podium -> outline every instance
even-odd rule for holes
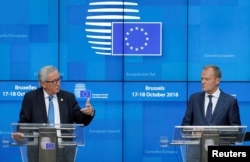
[[[246,132],[247,126],[175,126],[173,138],[171,143],[169,144],[176,145],[180,145],[182,153],[182,156],[183,162],[185,162],[189,161],[190,157],[193,154],[197,154],[200,159],[199,161],[202,162],[207,162],[208,160],[207,154],[208,146],[211,145],[217,145],[215,146],[224,145],[233,145],[242,143],[243,140]],[[192,152],[189,151],[192,150]],[[190,160],[193,161],[193,159]]]
[[[85,146],[84,135],[84,124],[50,124],[28,123],[12,123],[12,133],[21,133],[24,140],[18,141],[12,140],[10,144],[12,146],[19,146],[20,148],[22,158],[22,162],[58,162],[62,160],[59,160],[68,157],[74,161],[77,153],[77,146]]]

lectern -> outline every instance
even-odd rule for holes
[[[203,162],[207,162],[207,150],[209,145],[231,145],[238,144],[242,143],[243,140],[246,132],[247,126],[175,126],[173,138],[171,144],[174,145],[179,145],[181,146],[183,162],[187,161],[186,157],[187,155],[187,148],[192,146],[197,147],[198,145],[199,150],[198,154],[200,154],[200,161]]]
[[[23,137],[23,141],[17,141],[13,140],[11,143],[11,146],[20,146],[20,149],[22,158],[22,162],[56,162],[60,161],[59,159],[64,157],[62,150],[69,150],[66,152],[72,154],[74,160],[77,150],[77,146],[85,146],[84,135],[84,124],[50,124],[28,123],[12,123],[12,129],[13,133],[22,133]]]

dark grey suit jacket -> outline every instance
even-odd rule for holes
[[[188,125],[197,125],[195,126],[202,125],[220,125],[224,126],[229,125],[241,125],[241,123],[239,109],[238,103],[236,98],[232,96],[221,91],[220,95],[213,113],[212,118],[210,123],[207,123],[206,119],[205,118],[204,108],[205,96],[205,92],[199,92],[192,95],[191,95],[189,100],[187,109],[181,125],[185,126]]]
[[[47,123],[48,121],[46,110],[46,106],[44,96],[43,90],[42,88],[38,88],[38,89],[28,92],[25,94],[23,99],[22,104],[21,110],[19,116],[19,123]],[[80,111],[81,107],[80,108],[75,98],[74,94],[71,93],[66,91],[60,90],[60,91],[57,95],[59,105],[59,109],[60,117],[61,124],[70,124],[74,123],[83,124],[86,126],[91,122],[94,116],[95,115],[92,116],[84,114]]]

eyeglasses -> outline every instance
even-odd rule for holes
[[[62,79],[61,75],[60,77],[54,80],[50,81],[45,81],[45,82],[54,84],[55,85],[62,80]]]

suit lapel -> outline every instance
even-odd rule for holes
[[[41,87],[39,90],[38,88],[37,94],[38,98],[37,96],[38,101],[37,104],[38,102],[37,107],[40,111],[41,109],[41,113],[43,114],[41,114],[44,121],[46,122],[48,121],[46,107],[44,96],[43,90]]]
[[[61,123],[65,123],[66,121],[63,120],[65,119],[61,117],[63,116],[65,109],[66,111],[65,106],[66,108],[64,98],[61,92],[61,90],[58,94],[57,92],[58,105],[59,107],[60,121]]]
[[[205,103],[205,92],[201,93],[199,101],[200,101],[199,105],[200,109],[200,113],[202,117],[203,122],[206,123],[207,122],[205,116],[205,111],[204,107]]]
[[[224,99],[225,101],[224,96],[224,95],[222,91],[221,92],[216,105],[213,113],[211,121],[213,121],[213,119],[219,114],[221,114],[221,110],[222,111],[224,110],[220,108],[222,108],[224,104]]]

